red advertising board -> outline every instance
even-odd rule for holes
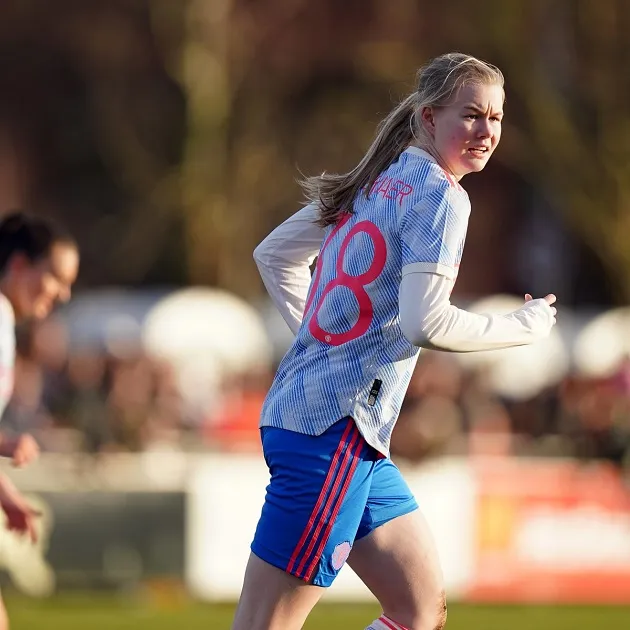
[[[475,568],[472,583],[466,598],[474,601],[630,603],[630,494],[617,470],[605,464],[581,464],[575,461],[521,460],[506,458],[492,458],[474,463],[478,499],[475,538]]]

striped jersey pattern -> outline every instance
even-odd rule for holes
[[[430,155],[418,148],[408,148],[374,183],[367,198],[363,192],[354,202],[353,212],[345,215],[340,222],[327,228],[309,290],[302,323],[294,342],[280,364],[262,409],[261,426],[272,426],[318,436],[341,418],[353,417],[366,442],[387,457],[391,437],[419,352],[403,335],[399,321],[398,291],[403,274],[411,272],[437,272],[455,281],[463,250],[470,209],[468,196],[458,183],[440,167]]]

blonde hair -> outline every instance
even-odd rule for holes
[[[305,194],[306,202],[318,206],[320,215],[317,223],[323,227],[337,223],[344,213],[352,212],[353,203],[358,194],[363,190],[367,199],[374,183],[380,174],[394,162],[402,152],[414,141],[420,146],[427,146],[430,142],[416,116],[425,107],[438,107],[448,105],[460,89],[467,83],[504,85],[504,76],[497,67],[469,55],[458,53],[449,53],[434,58],[417,72],[417,88],[396,107],[389,114],[379,125],[375,139],[358,165],[345,174],[324,173],[303,179],[300,183]]]

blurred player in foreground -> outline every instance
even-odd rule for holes
[[[261,414],[262,444],[271,479],[254,539],[233,630],[298,630],[346,560],[379,601],[384,614],[367,627],[373,630],[441,630],[447,620],[442,576],[433,539],[408,486],[389,457],[390,438],[421,347],[454,352],[470,352],[528,344],[547,336],[555,322],[554,295],[534,300],[528,294],[522,308],[505,315],[472,314],[449,304],[462,253],[470,211],[469,197],[458,182],[465,174],[482,171],[500,140],[504,98],[503,77],[498,68],[465,54],[453,53],[435,58],[419,71],[417,88],[383,120],[371,148],[353,171],[341,175],[323,174],[303,182],[309,204],[273,231],[256,249],[255,258],[267,290],[297,338],[280,365]],[[312,281],[308,266],[319,256]]]
[[[67,301],[70,297],[72,285],[77,277],[79,262],[78,248],[74,240],[60,229],[42,218],[32,217],[18,212],[4,217],[0,223],[0,414],[3,412],[12,394],[15,357],[15,321],[46,318],[56,303]],[[20,493],[6,476],[0,473],[0,505],[6,516],[8,529],[27,535],[34,543],[37,539],[36,519],[39,514],[31,508]],[[32,462],[39,454],[39,448],[34,438],[26,433],[14,438],[4,435],[0,430],[0,457],[10,458],[13,466],[20,467]],[[0,598],[0,630],[7,630],[8,624],[5,606]]]

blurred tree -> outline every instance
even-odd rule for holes
[[[630,100],[630,3],[625,0],[524,0],[510,1],[494,0],[485,6],[493,19],[485,21],[491,51],[506,73],[509,99],[516,97],[516,108],[509,100],[504,152],[505,158],[549,198],[581,240],[595,252],[604,265],[619,303],[630,303],[630,120],[627,113]],[[473,17],[463,1],[459,8]]]
[[[238,210],[228,207],[229,173],[228,139],[232,100],[233,78],[230,74],[229,39],[231,24],[231,0],[217,0],[213,2],[202,0],[189,0],[185,6],[186,38],[171,65],[171,71],[187,94],[188,130],[181,172],[182,190],[182,205],[185,227],[185,258],[189,283],[217,285],[240,292],[240,286],[232,283],[229,271],[231,265],[241,266],[242,262],[230,254],[237,245],[233,227],[239,216]],[[154,10],[165,10],[172,2],[153,2]]]
[[[216,3],[194,0],[188,4],[188,34],[178,75],[189,97],[190,131],[184,167],[188,258],[193,281],[212,282],[254,298],[262,288],[250,255],[258,241],[276,224],[298,208],[302,197],[295,180],[299,173],[351,167],[368,145],[380,116],[374,112],[389,110],[392,104],[392,81],[406,80],[405,92],[414,68],[413,40],[419,30],[411,25],[418,9],[414,0],[401,1],[393,12],[389,4],[373,0],[352,0],[341,4],[332,0],[310,3],[306,0],[224,0]],[[399,36],[401,41],[391,46],[380,45]]]
[[[176,9],[171,11],[169,26],[170,40],[157,41],[149,18],[148,1],[94,0],[88,3],[69,0],[53,2],[0,3],[0,87],[3,97],[0,107],[0,137],[11,137],[12,156],[2,160],[2,173],[17,171],[19,191],[3,198],[3,209],[16,204],[64,218],[76,235],[83,249],[82,281],[92,284],[115,283],[136,285],[150,281],[181,282],[184,278],[177,256],[181,251],[178,173],[185,133],[185,96],[163,67],[166,51],[159,47],[177,46],[181,33]]]
[[[5,207],[20,203],[62,216],[71,223],[84,247],[84,279],[90,283],[190,282],[218,285],[253,298],[263,291],[250,255],[255,245],[269,230],[298,207],[302,196],[294,178],[301,173],[345,170],[357,163],[370,141],[379,120],[412,85],[415,70],[431,56],[450,50],[463,50],[495,62],[505,70],[508,83],[507,129],[498,156],[509,168],[497,169],[493,164],[471,189],[483,198],[471,238],[482,239],[485,225],[496,222],[506,202],[524,206],[515,172],[551,199],[573,230],[604,261],[620,302],[630,300],[630,250],[625,243],[630,221],[630,124],[627,119],[630,3],[620,0],[490,0],[482,4],[449,0],[448,7],[423,0],[319,0],[109,0],[0,3],[0,198]],[[480,273],[500,269],[505,255],[492,249]],[[497,270],[494,279],[475,286],[502,286]],[[502,226],[505,234],[515,230],[516,222]]]

